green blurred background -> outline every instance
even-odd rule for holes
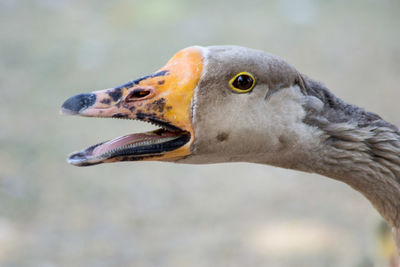
[[[139,122],[59,116],[59,109],[63,101],[74,94],[112,87],[153,72],[164,64],[177,51],[189,45],[235,44],[265,50],[285,58],[303,73],[326,84],[337,96],[378,113],[391,122],[400,125],[399,107],[400,93],[400,2],[396,0],[319,1],[315,0],[281,1],[242,1],[236,0],[210,1],[159,0],[137,1],[17,0],[0,0],[0,7],[0,123],[0,266],[94,266],[378,266],[379,257],[375,231],[380,216],[362,196],[344,184],[318,176],[253,164],[225,164],[198,166],[150,162],[106,164],[87,168],[79,168],[68,165],[65,160],[68,153],[98,142],[129,133],[152,129],[149,125]]]

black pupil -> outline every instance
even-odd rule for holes
[[[253,79],[251,76],[247,75],[240,75],[234,80],[233,85],[235,88],[243,90],[246,90],[252,87],[253,83]]]

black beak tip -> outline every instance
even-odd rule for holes
[[[78,114],[82,111],[92,106],[96,101],[96,95],[92,93],[87,93],[89,94],[79,94],[72,97],[71,97],[64,102],[61,109],[61,113],[63,114],[67,114],[71,115]]]

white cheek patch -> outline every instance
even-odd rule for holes
[[[304,118],[305,112],[302,106],[304,100],[304,95],[302,95],[298,86],[293,87],[281,89],[277,92],[270,98],[266,102],[266,110],[269,114],[270,118],[273,119],[270,123],[285,124],[291,124],[295,122],[300,121]]]
[[[301,93],[300,89],[297,85],[292,87],[281,89],[273,94],[265,103],[265,112],[263,118],[254,118],[254,120],[262,121],[267,124],[265,130],[268,134],[270,138],[266,139],[270,142],[269,146],[274,151],[282,149],[282,145],[291,147],[288,149],[293,151],[295,147],[300,146],[304,149],[314,147],[319,142],[322,132],[316,128],[308,125],[303,122],[306,115],[306,112],[303,107],[304,103],[308,98]],[[321,103],[315,101],[314,106],[317,109],[321,108]]]

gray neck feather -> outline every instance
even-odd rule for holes
[[[348,104],[336,97],[323,85],[302,76],[302,88],[309,101],[304,104],[306,112],[305,123],[321,130],[324,136],[321,146],[314,154],[315,158],[310,158],[307,168],[311,171],[345,182],[368,198],[385,219],[394,227],[400,228],[400,132],[397,127],[383,120],[380,116],[353,105]],[[323,106],[314,105],[313,97],[322,101]]]

